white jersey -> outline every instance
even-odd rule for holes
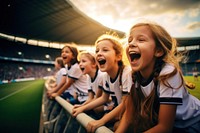
[[[103,89],[103,76],[104,72],[102,72],[99,70],[97,70],[95,75],[94,79],[91,79],[90,75],[88,79],[89,81],[88,80],[89,85],[88,92],[93,92],[94,95],[96,95],[98,89]]]
[[[64,93],[67,93],[68,92],[73,96],[75,92],[75,88],[71,85],[69,88],[64,91]],[[67,83],[68,71],[68,65],[66,63],[65,67],[66,73],[66,81]]]
[[[111,81],[111,79],[109,75],[107,73],[105,74],[104,75],[103,88],[105,92],[110,94],[114,103],[114,106],[116,106],[121,103],[122,97],[122,95],[127,93],[131,91],[130,90],[132,85],[132,76],[131,67],[129,66],[125,66],[123,70],[122,75],[121,82],[120,80],[119,82],[120,74],[119,72],[115,80],[114,78],[114,81]],[[122,83],[122,85],[120,88],[120,82]]]
[[[75,81],[72,85],[75,89],[76,87],[76,91],[78,95],[78,98],[79,102],[85,102],[83,101],[87,100],[88,96],[88,77],[87,75],[83,75],[83,74],[78,64],[79,63],[76,63],[70,67],[68,67],[68,78],[71,78],[75,80]]]
[[[66,76],[66,69],[64,68],[62,68],[58,70],[56,74],[56,83],[57,85],[60,84],[61,81],[63,76],[67,77]]]
[[[171,88],[170,88],[166,86],[162,83],[158,83],[157,90],[157,92],[159,99],[160,104],[170,104],[177,105],[176,115],[175,122],[174,126],[178,128],[184,128],[193,124],[199,121],[200,121],[200,100],[195,97],[189,94],[187,90],[183,85],[179,88],[179,87],[181,84],[182,83],[180,74],[178,73],[171,77],[169,78],[167,82],[173,87]],[[154,83],[152,79],[148,84],[149,85],[141,86],[141,88],[145,96],[147,96],[150,94],[154,87]],[[171,72],[175,69],[172,65],[168,64],[166,64],[162,70],[161,69],[160,75],[163,75]]]

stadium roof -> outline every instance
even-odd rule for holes
[[[192,37],[194,38],[191,37],[189,38],[176,38],[179,44],[179,45],[184,46],[189,46],[196,45],[200,45],[200,37]]]
[[[106,32],[110,31],[114,31],[118,33],[122,37],[124,33],[116,30],[110,29],[93,20],[81,12],[68,0],[0,0],[0,33],[5,33],[3,34],[11,35],[28,39],[32,39],[44,41],[55,42],[59,42],[63,43],[74,42],[78,44],[83,44],[89,45],[94,43],[98,36]],[[195,38],[176,38],[181,46],[194,45],[200,45],[200,36]]]
[[[109,31],[115,31],[108,28],[93,20],[85,15],[74,7],[72,3],[68,0],[2,0],[0,3],[0,33],[21,37],[29,39],[42,40],[56,42],[73,42],[79,44],[93,44],[99,35]],[[118,31],[114,30],[120,35],[118,36],[123,36],[123,32]]]

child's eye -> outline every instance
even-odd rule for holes
[[[136,39],[139,41],[145,41],[147,39],[143,36],[140,36]]]
[[[96,50],[95,53],[98,53],[99,51],[100,50]]]
[[[133,39],[134,38],[130,37],[128,39],[128,43],[130,43]]]
[[[139,38],[138,41],[141,42],[145,41],[145,39],[143,38]]]
[[[107,52],[109,50],[107,49],[103,49],[103,51]]]

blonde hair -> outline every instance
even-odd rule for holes
[[[96,63],[95,55],[92,53],[85,51],[81,51],[78,56],[79,61],[81,59],[79,58],[83,55],[85,55],[93,64],[97,64]]]
[[[113,45],[113,49],[115,50],[116,55],[121,55],[123,56],[124,50],[121,42],[121,38],[115,33],[106,33],[102,35],[98,37],[98,38],[95,42],[95,46],[101,41],[106,40],[110,41]],[[118,62],[118,65],[121,66],[123,65],[123,57],[122,59],[122,60]]]

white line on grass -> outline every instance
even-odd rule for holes
[[[31,84],[20,89],[2,98],[0,100],[1,101],[9,97],[14,95],[15,94],[20,92],[29,87],[33,85],[35,83]]]

